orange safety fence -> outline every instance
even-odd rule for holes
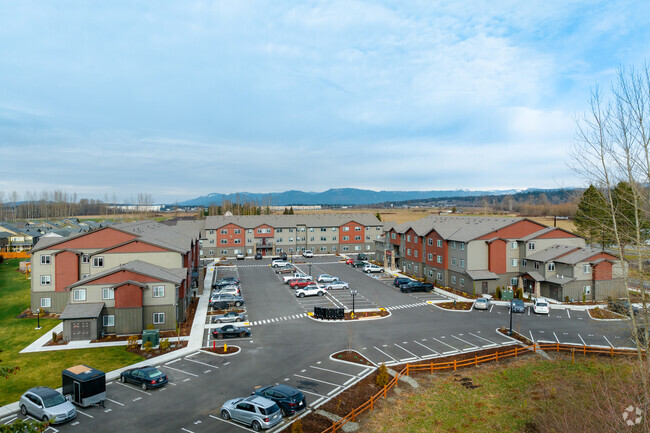
[[[31,254],[28,252],[0,252],[0,256],[2,256],[6,259],[21,258],[30,258]]]
[[[420,371],[427,371],[431,373],[435,370],[451,370],[455,371],[460,367],[475,366],[481,363],[495,361],[541,350],[554,351],[558,352],[563,351],[586,354],[600,354],[613,356],[617,355],[634,356],[638,355],[637,350],[594,347],[562,344],[557,343],[555,344],[535,344],[523,347],[517,346],[513,349],[474,357],[461,360],[455,360],[436,363],[432,362],[427,364],[408,364],[399,372],[394,376],[392,380],[377,393],[364,403],[351,411],[348,415],[336,422],[321,433],[334,433],[340,430],[344,424],[350,421],[354,422],[357,416],[368,410],[372,411],[377,400],[382,397],[386,398],[388,391],[394,387],[402,376],[409,376],[411,372]]]

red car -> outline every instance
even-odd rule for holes
[[[348,264],[349,265],[354,263],[355,261],[356,260],[352,258],[348,258],[345,263],[346,264]]]
[[[295,288],[301,287],[305,287],[311,284],[314,284],[314,282],[310,280],[301,278],[291,281],[290,286],[290,287]]]

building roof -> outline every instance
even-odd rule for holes
[[[557,275],[550,277],[546,277],[545,281],[548,282],[555,284],[562,285],[573,281],[577,279],[573,277],[569,277]]]
[[[108,269],[100,273],[88,277],[78,281],[66,287],[65,291],[81,285],[92,284],[92,281],[96,280],[120,271],[129,271],[145,275],[157,279],[174,283],[179,284],[187,277],[187,268],[174,268],[176,269],[165,268],[146,262],[135,260],[116,267]]]
[[[601,249],[600,249],[590,247],[580,248],[576,251],[566,255],[556,261],[567,264],[574,265],[578,263],[588,261],[588,259],[603,252]]]
[[[497,274],[488,270],[466,270],[467,274],[473,279],[471,280],[487,280],[498,279],[499,277]]]
[[[67,304],[60,316],[61,320],[77,319],[90,318],[98,318],[105,304],[102,301],[97,303],[87,303]]]
[[[497,217],[477,217],[463,216],[441,215],[432,215],[416,221],[402,224],[394,228],[399,233],[406,233],[409,229],[413,229],[418,236],[424,236],[434,230],[444,239],[465,242],[475,239],[523,220],[525,218]]]
[[[209,216],[206,218],[205,229],[216,229],[228,224],[234,224],[246,229],[251,228],[255,228],[265,224],[275,228],[294,227],[298,225],[304,225],[308,227],[338,227],[347,223],[354,221],[365,226],[377,226],[382,224],[374,214],[367,213],[347,214],[335,214],[319,213],[321,214],[289,215],[253,215]]]
[[[539,282],[544,281],[544,277],[538,272],[534,271],[529,271],[524,274],[526,274],[533,278],[535,281]]]
[[[532,260],[542,262],[552,261],[557,258],[572,252],[573,251],[581,249],[582,248],[574,245],[562,245],[556,244],[527,256],[525,260]]]

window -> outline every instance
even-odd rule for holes
[[[455,257],[452,257],[451,260],[451,264],[452,266],[456,266],[457,262]]]
[[[419,239],[418,240],[418,236],[414,236],[414,243],[418,243]]]
[[[407,235],[407,242],[411,242],[411,235]]]
[[[324,252],[327,251],[327,247],[320,247],[320,251]]]
[[[465,282],[464,278],[460,278],[460,286],[463,287],[464,287],[464,282]]]
[[[451,277],[451,280],[452,284],[456,284],[456,277],[455,275]]]
[[[253,232],[253,229],[247,229],[247,233],[250,234],[254,233]]]
[[[343,227],[343,231],[349,231],[349,227]]]
[[[165,313],[153,313],[153,324],[164,324],[165,322]]]
[[[554,262],[550,262],[552,263],[548,263],[547,266],[548,271],[553,271],[555,270],[555,266]]]
[[[438,239],[437,242],[437,247],[442,248],[443,246],[443,241],[440,239]]]
[[[361,236],[355,236],[355,241],[360,241],[361,240]]]
[[[51,298],[47,297],[49,298],[41,298],[40,307],[43,308],[51,308]]]
[[[321,236],[320,239],[320,241],[325,241],[328,239],[324,236]]]
[[[221,228],[220,233],[225,235],[226,233],[227,235],[228,231],[227,229],[222,229]]]
[[[104,266],[104,262],[103,257],[93,257],[93,267],[102,267]]]
[[[278,228],[277,230],[276,228],[276,233],[282,233],[283,228],[282,230],[282,228]]]
[[[310,242],[314,242],[315,238],[316,237],[311,236],[313,237],[310,237]]]
[[[418,270],[418,265],[414,265],[414,272],[417,272]]]
[[[429,246],[433,246],[433,239],[429,238],[427,239],[427,243]]]
[[[511,277],[510,280],[510,285],[513,286],[517,286],[518,284],[518,278],[516,277]]]
[[[584,294],[587,295],[591,294],[591,286],[589,285],[587,285],[583,287]]]
[[[293,233],[294,229],[293,228],[289,228],[289,232],[292,233]]]
[[[347,241],[349,240],[349,236],[343,236],[342,239],[343,241]]]
[[[228,240],[226,239],[221,239],[220,243],[223,245],[223,244],[227,244],[228,242]]]
[[[357,245],[354,247],[355,251],[359,251],[361,248],[361,247]]]
[[[514,258],[515,259],[511,259],[511,266],[514,267],[518,266],[518,259]]]
[[[332,227],[332,231],[335,231],[333,232],[337,231],[337,227]]]
[[[265,228],[261,229],[257,229],[257,233],[260,234],[269,234],[271,233],[271,229],[269,228]]]
[[[347,246],[343,246],[342,249],[342,251],[349,251],[349,247]]]
[[[42,275],[41,278],[41,285],[50,285],[51,283],[51,276],[49,275]]]
[[[214,250],[209,250],[209,255],[212,256],[214,255]]]
[[[408,248],[407,249],[406,255],[409,256],[411,255],[411,250],[412,249]]]
[[[430,278],[433,278],[433,271],[431,270],[430,269],[428,273]]]
[[[294,238],[293,237],[289,237],[289,242],[293,242],[294,240]]]
[[[336,251],[337,249],[337,247],[336,246],[332,246],[332,251]]]
[[[103,300],[107,300],[114,299],[114,289],[112,288],[102,288],[102,298]]]
[[[460,242],[460,250],[464,250],[465,248],[465,244],[464,242]]]
[[[164,292],[165,287],[161,285],[157,286],[153,286],[152,290],[153,292],[152,296],[155,297],[164,297],[165,295],[165,290]]]
[[[418,255],[418,251],[416,248],[414,251],[414,257],[416,257],[417,259]]]
[[[433,261],[433,255],[432,253],[428,253],[428,259],[429,261]]]
[[[73,291],[73,297],[74,301],[85,301],[86,299],[86,289],[76,289],[74,290]]]
[[[534,269],[538,270],[539,268],[539,262],[535,261],[534,264]]]
[[[583,265],[583,272],[584,274],[588,274],[591,273],[591,266],[590,264],[587,264]]]
[[[284,241],[283,240],[282,238],[278,238],[277,237],[276,242],[280,243]]]
[[[40,261],[42,265],[50,265],[51,263],[51,255],[41,255],[40,259],[41,259]]]
[[[396,239],[396,233],[392,232],[391,235],[391,239]]]
[[[114,320],[115,316],[113,315],[104,315],[103,318],[103,326],[106,327],[111,327],[115,326],[115,324]]]
[[[82,254],[81,261],[81,263],[85,264],[89,263],[90,259],[88,254]]]
[[[210,239],[210,242],[209,243],[213,245],[214,245],[215,241],[214,239]]]
[[[332,236],[332,241],[336,241],[337,239],[337,237],[336,236]]]
[[[410,263],[408,263],[407,266],[407,270],[411,270],[412,267]]]
[[[526,259],[522,259],[522,267],[525,267],[523,268],[527,267],[527,261]]]
[[[442,276],[440,272],[437,272],[436,277],[436,279],[440,281],[442,280]]]
[[[517,249],[517,242],[515,241],[511,241],[510,244],[510,249],[513,250]]]
[[[234,234],[241,234],[241,229],[234,229]]]
[[[368,250],[368,252],[371,248],[371,246],[370,245],[366,245],[366,250]]]
[[[310,227],[309,230],[309,232],[314,232],[314,228],[312,227]]]
[[[289,252],[292,253],[293,253],[293,248],[289,248]]]
[[[465,267],[465,261],[464,259],[460,259],[460,267],[463,268]]]
[[[366,239],[367,241],[371,240],[371,236],[370,235],[366,235]]]
[[[437,255],[437,263],[442,263],[442,257],[441,255]]]
[[[86,273],[82,273],[81,275],[81,279],[83,279],[88,278],[89,274]]]
[[[359,226],[355,226],[355,231],[361,231],[361,227]]]
[[[214,234],[214,230],[210,229],[212,230],[209,230],[209,234],[211,235]]]
[[[234,244],[241,244],[241,239],[234,239]]]
[[[528,245],[528,250],[535,250],[535,242],[529,242]]]
[[[326,232],[327,228],[325,227],[321,227],[320,230],[322,232]]]
[[[451,247],[452,249],[456,249],[456,241],[452,241],[451,243]]]

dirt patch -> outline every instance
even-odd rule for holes
[[[222,355],[227,354],[232,354],[240,352],[240,348],[236,346],[226,346],[226,350],[224,352],[224,347],[222,344],[221,346],[217,346],[213,348],[208,347],[201,349],[204,351]]]
[[[67,342],[63,340],[63,335],[62,333],[58,333],[57,335],[56,333],[56,341],[55,339],[51,339],[44,345],[47,346],[52,346],[65,345],[69,342]]]
[[[338,352],[332,355],[333,358],[344,361],[356,363],[364,365],[372,365],[372,363],[356,351],[347,350],[345,351]]]
[[[457,382],[460,382],[461,386],[462,386],[469,390],[478,388],[482,385],[478,385],[474,384],[472,379],[467,377],[463,377],[459,374],[454,374],[455,379],[453,379]]]
[[[444,309],[453,310],[471,310],[474,303],[470,302],[446,302],[444,303],[440,303],[434,304],[437,306]]]
[[[609,310],[598,307],[588,310],[588,314],[593,318],[598,319],[624,319],[627,317],[614,312]]]
[[[480,297],[479,295],[467,293],[453,288],[447,287],[435,287],[437,288],[444,291],[460,296],[470,299],[476,299]]]
[[[170,348],[166,350],[159,349],[152,349],[148,352],[139,345],[135,347],[127,348],[126,350],[147,359],[155,357],[160,355],[178,350],[182,348],[187,347],[188,341],[174,342],[170,342]]]
[[[37,314],[33,313],[29,308],[25,310],[24,310],[18,315],[15,317],[18,318],[37,319]],[[41,313],[40,319],[58,319],[60,316],[60,314],[44,312],[45,313]]]
[[[497,330],[502,334],[508,336],[517,340],[527,345],[533,345],[533,342],[529,339],[520,334],[513,330],[511,335],[509,330],[510,329],[505,327],[501,327]]]
[[[366,312],[356,312],[353,318],[351,312],[345,313],[343,320],[362,320],[366,318],[375,317],[387,317],[390,313],[385,310]]]

